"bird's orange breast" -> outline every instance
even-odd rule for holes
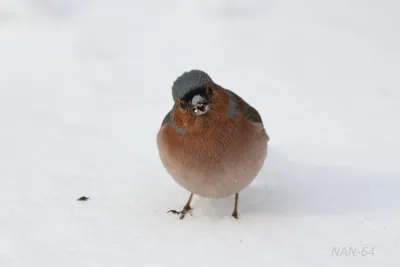
[[[169,173],[181,186],[196,194],[207,197],[221,197],[230,195],[238,192],[248,185],[255,177],[263,165],[267,152],[268,137],[262,132],[263,128],[261,124],[247,121],[240,111],[232,119],[227,115],[229,111],[229,97],[220,92],[212,108],[207,114],[200,116],[193,122],[186,120],[175,110],[175,123],[187,133],[181,134],[168,124],[163,125],[158,134],[157,139],[161,160]]]

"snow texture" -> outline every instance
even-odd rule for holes
[[[0,267],[66,267],[196,266],[352,267],[400,267],[400,119],[400,32],[399,1],[350,1],[204,0],[187,1],[23,0],[1,0],[0,8]],[[234,91],[259,110],[271,140],[266,165],[253,183],[240,194],[239,220],[232,219],[233,198],[214,200],[194,197],[192,215],[182,220],[166,211],[182,208],[190,195],[171,179],[159,160],[156,143],[156,134],[165,115],[172,105],[171,88],[176,77],[191,69],[203,69],[218,84]],[[334,254],[339,248],[342,252],[352,248],[355,253]],[[374,253],[362,256],[364,248]],[[76,201],[83,196],[90,197],[85,201]]]
[[[195,106],[201,104],[205,102],[205,100],[202,96],[198,95],[195,95],[192,99],[192,105]]]
[[[194,111],[197,116],[202,115],[209,111],[209,106],[207,102],[206,104],[206,100],[203,97],[199,95],[195,95],[192,99],[192,101],[191,102],[194,108]]]

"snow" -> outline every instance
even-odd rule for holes
[[[209,106],[207,103],[206,99],[199,95],[195,95],[192,99],[191,104],[192,104],[194,108],[194,112],[197,116],[202,115],[209,111]]]
[[[400,126],[399,122],[400,108],[400,25],[398,1],[312,1],[277,0],[223,1],[133,1],[1,0],[0,9],[0,266],[5,267],[214,266],[364,266],[399,266],[400,232]],[[166,211],[182,208],[189,195],[170,178],[159,160],[155,139],[162,120],[172,105],[171,86],[177,76],[193,68],[205,70],[215,82],[234,91],[260,111],[271,139],[267,162],[259,176],[240,196],[238,222],[230,217],[233,207],[233,198],[214,200],[195,197],[192,215],[182,220]],[[350,248],[360,252],[365,248],[373,249],[374,255],[335,256],[333,250]],[[75,201],[82,196],[91,197],[86,201]]]

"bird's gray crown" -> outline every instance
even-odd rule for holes
[[[172,90],[172,94],[174,99],[177,98],[181,98],[186,94],[192,90],[197,88],[206,86],[208,82],[212,83],[213,82],[209,75],[203,71],[199,70],[192,70],[184,73],[176,79],[173,85]]]

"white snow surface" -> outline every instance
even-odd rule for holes
[[[114,267],[141,266],[272,266],[277,267],[400,266],[400,74],[400,2],[387,0],[318,1],[314,0],[186,1],[22,0],[1,0],[0,8],[0,267]],[[259,110],[271,139],[268,158],[262,171],[253,183],[240,194],[239,221],[232,219],[233,197],[216,200],[194,197],[192,215],[182,220],[166,211],[183,208],[189,194],[172,180],[160,163],[156,143],[156,134],[165,115],[172,106],[171,84],[183,72],[194,68],[206,71],[216,83],[234,91]],[[336,256],[334,249],[355,249],[355,254]],[[86,203],[75,200],[82,196],[91,197]],[[364,256],[362,251],[365,247],[374,252]]]

